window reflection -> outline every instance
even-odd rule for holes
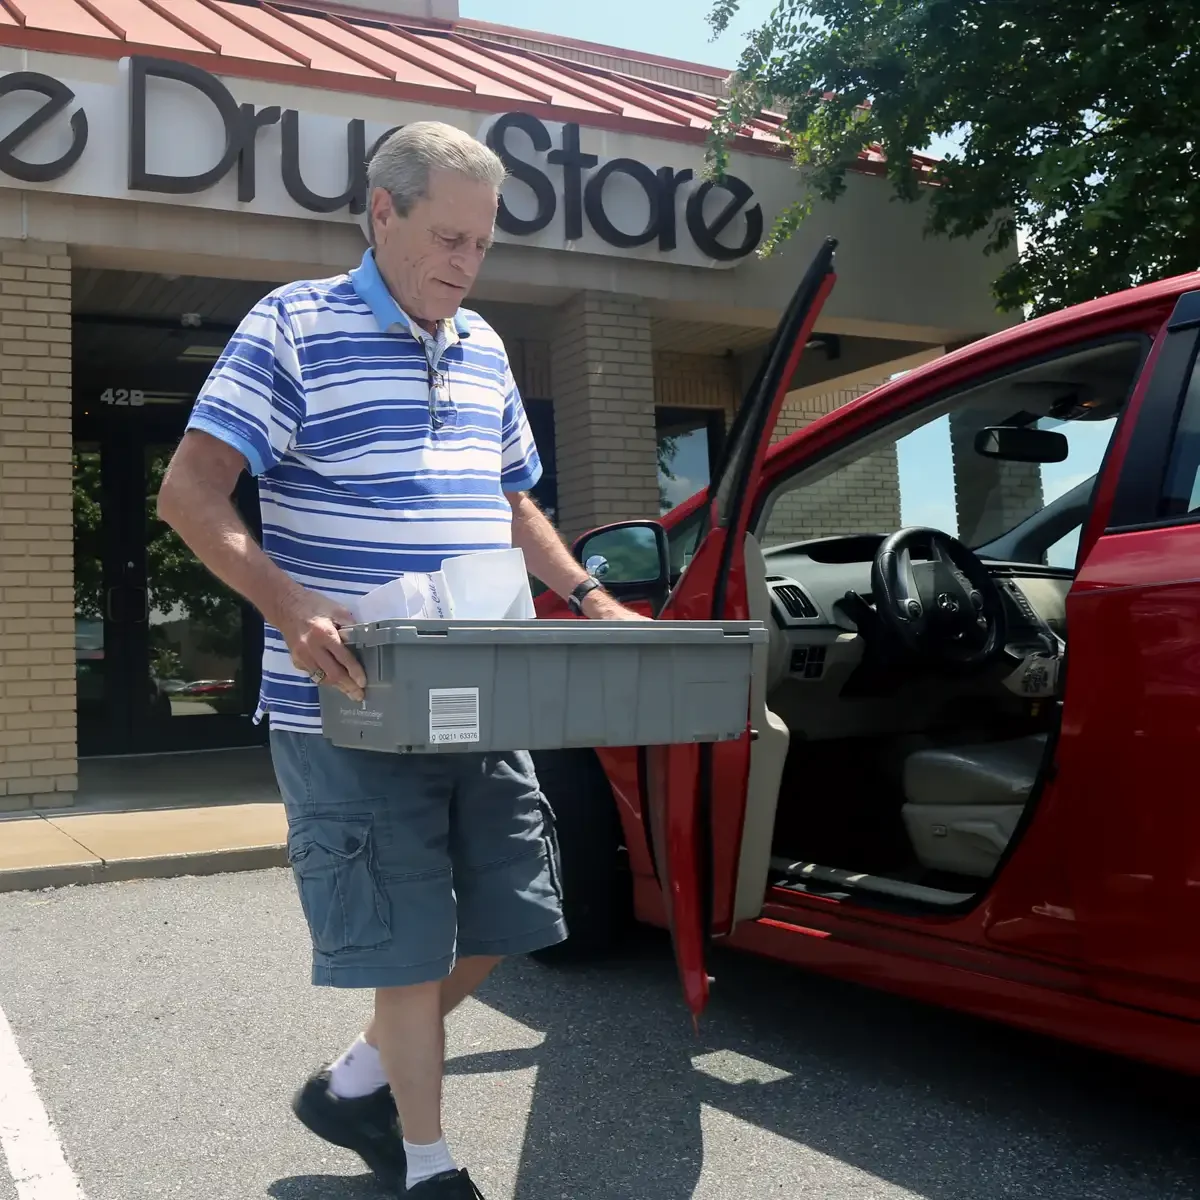
[[[235,715],[247,711],[243,673],[243,608],[240,600],[197,560],[173,529],[157,518],[157,495],[172,452],[171,446],[152,446],[146,452],[147,585],[149,594],[149,669],[156,714],[165,717]]]
[[[657,459],[660,515],[666,513],[708,486],[719,452],[724,423],[722,413],[717,410],[659,408],[656,413]]]
[[[75,643],[77,702],[80,721],[94,720],[104,712],[106,687],[105,635],[103,615],[103,543],[100,447],[94,443],[76,443],[73,452],[73,484]]]

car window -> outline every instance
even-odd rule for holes
[[[688,564],[695,552],[709,511],[707,505],[701,505],[696,511],[668,531],[668,540],[671,576],[672,580],[677,578]]]
[[[758,533],[764,548],[829,536],[885,535],[907,526],[930,526],[955,536],[974,549],[989,546],[1020,528],[1021,560],[1072,568],[1090,491],[1139,368],[1144,346],[1140,337],[1090,346],[1052,360],[1035,362],[898,417],[894,422],[809,468],[800,462],[794,477],[777,488],[764,507]],[[1043,461],[1022,460],[1031,443]],[[1001,458],[982,453],[981,447],[1004,452]],[[1002,443],[987,435],[997,429],[1006,437]]]
[[[1071,531],[1050,545],[1046,550],[1043,557],[1046,565],[1069,569],[1073,569],[1076,563],[1078,552],[1079,540],[1082,529],[1082,521],[1073,527]]]
[[[1194,516],[1200,513],[1200,359],[1193,369],[1172,444],[1164,485],[1159,514],[1163,518]]]

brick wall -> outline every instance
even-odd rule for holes
[[[551,348],[550,373],[554,401],[558,483],[558,524],[569,539],[598,524],[656,515],[658,508],[654,397],[650,325],[645,307],[637,300],[587,292],[576,295],[562,310]]]
[[[663,351],[655,351],[653,358],[655,405],[661,407],[696,408],[717,408],[723,410],[727,429],[741,397],[736,361],[712,356]]]
[[[785,403],[771,441],[776,442],[803,428],[819,417],[863,395],[878,384],[871,384],[855,388],[836,390],[816,396],[805,395],[801,400]]]
[[[568,538],[604,522],[655,515],[658,511],[654,416],[655,408],[714,408],[723,411],[727,430],[742,395],[735,362],[716,356],[650,350],[649,325],[644,308],[636,301],[582,293],[563,313],[550,350],[550,380],[553,390],[558,472],[559,526]],[[895,450],[891,447],[777,503],[768,532],[773,543],[834,534],[897,528],[900,520],[899,472]],[[803,398],[784,407],[773,440],[786,437],[828,411],[865,393],[873,384]],[[523,376],[532,376],[537,357],[533,342],[516,349]]]
[[[519,391],[525,399],[548,399],[552,397],[552,386],[550,376],[550,345],[547,341],[517,338],[505,340],[505,346]]]
[[[71,264],[64,245],[0,241],[0,506],[0,811],[66,803],[77,786],[72,519],[71,345]]]
[[[900,490],[898,460],[894,444],[843,467],[827,477],[780,497],[773,508],[762,541],[767,546],[818,537],[891,530],[900,527]],[[775,442],[801,429],[821,415],[869,391],[871,385],[833,392],[818,396],[810,396],[785,407],[773,438]]]

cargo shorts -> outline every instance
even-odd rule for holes
[[[406,986],[444,979],[460,957],[518,955],[557,944],[566,938],[553,813],[538,785],[530,756],[525,752],[404,755],[336,747],[320,734],[270,731],[272,757],[288,820],[288,853],[312,943],[312,980],[315,985],[354,988]]]

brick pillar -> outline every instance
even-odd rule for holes
[[[1041,464],[1008,462],[985,458],[974,451],[974,439],[979,430],[1003,420],[1012,407],[1009,403],[1003,412],[983,412],[974,407],[950,415],[950,431],[959,533],[959,539],[969,546],[982,545],[1010,529],[1044,507]]]
[[[0,812],[69,803],[77,785],[74,627],[71,396],[71,264],[64,245],[0,240],[0,618]]]
[[[562,311],[551,348],[551,370],[555,415],[559,527],[570,539],[594,526],[624,519],[657,517],[659,513],[653,374],[649,317],[643,304],[633,299],[588,292],[577,294]]]

